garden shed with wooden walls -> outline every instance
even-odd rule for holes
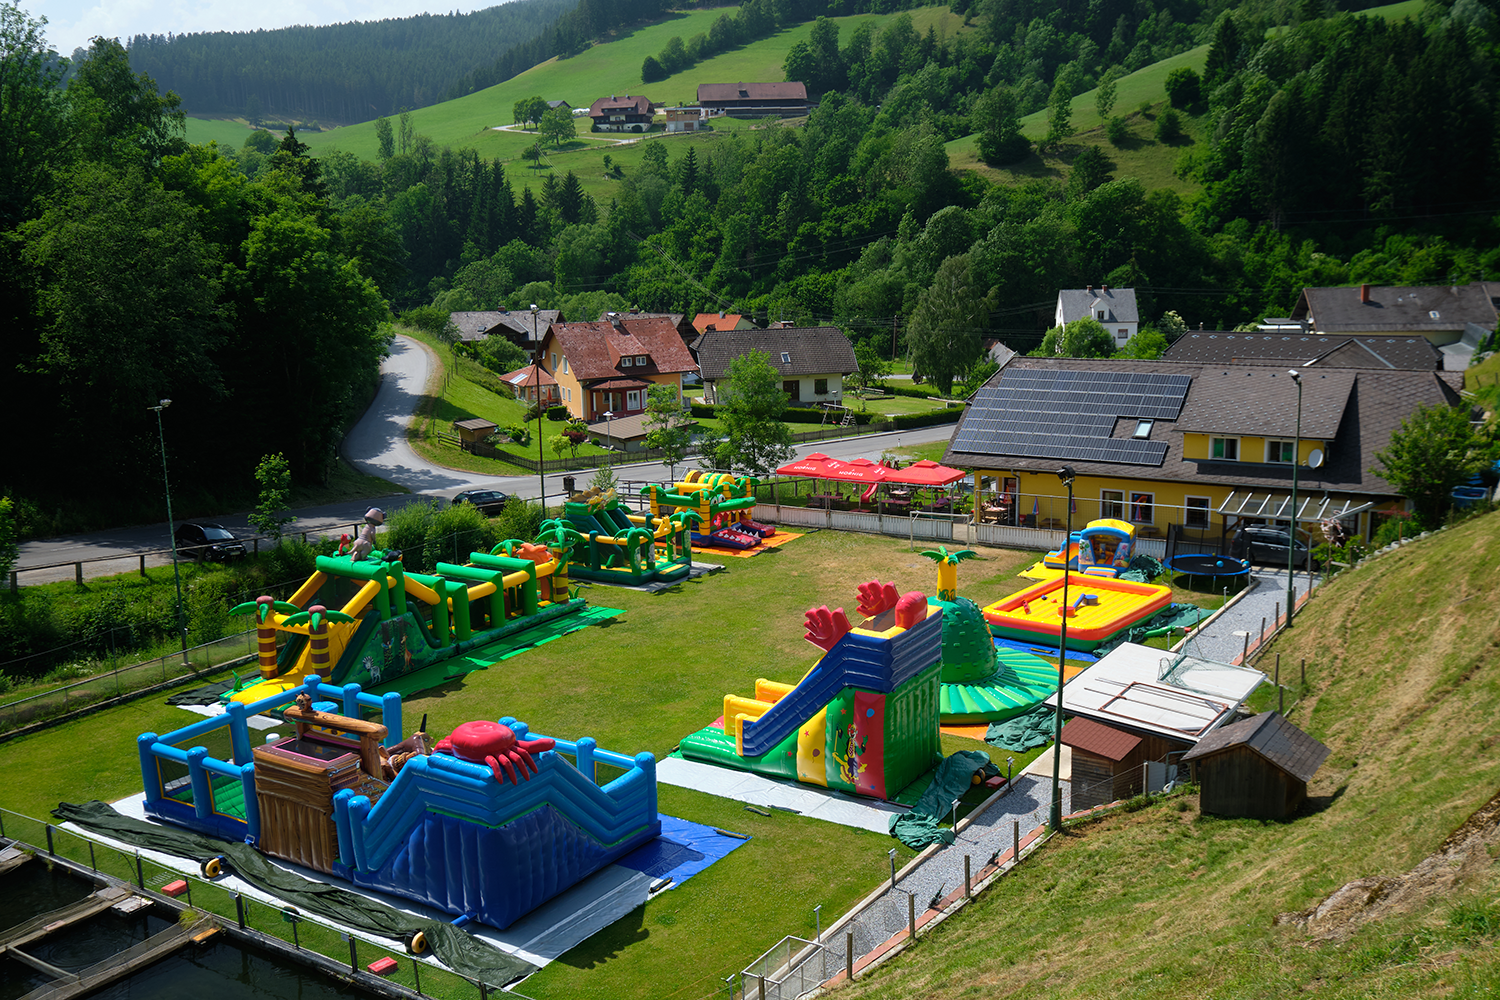
[[[1192,764],[1200,790],[1200,811],[1221,816],[1280,820],[1296,814],[1306,798],[1307,783],[1330,754],[1329,749],[1276,712],[1268,711],[1208,733],[1182,760]]]
[[[1066,723],[1061,734],[1062,744],[1070,748],[1072,757],[1072,808],[1079,811],[1140,794],[1144,787],[1143,765],[1146,759],[1146,741],[1141,737],[1087,718],[1075,717]]]

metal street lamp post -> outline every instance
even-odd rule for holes
[[[163,468],[163,475],[168,517],[168,528],[172,545],[174,581],[176,592],[176,623],[181,643],[184,667],[189,665],[187,646],[186,624],[184,618],[180,573],[175,536],[175,526],[171,506],[170,489],[164,439],[164,432],[161,412],[173,402],[168,398],[159,399],[159,405],[147,408],[156,413],[158,426]]]
[[[1290,521],[1288,533],[1288,575],[1286,628],[1292,627],[1295,607],[1295,564],[1298,516],[1297,505],[1298,477],[1300,461],[1300,426],[1302,403],[1302,380],[1299,372],[1294,369],[1288,372],[1297,387],[1296,432],[1294,442]]]
[[[610,451],[610,459],[608,463],[611,467],[613,463],[612,455],[613,449],[611,432],[612,410],[606,410],[603,415],[606,421],[606,449]]]
[[[537,428],[539,491],[539,503],[545,517],[545,482],[543,450],[542,417],[543,412],[540,377],[543,357],[542,344],[538,336],[537,323],[538,305],[532,302],[530,309],[533,322],[534,362],[534,385],[535,401],[538,415]]]
[[[1060,791],[1061,753],[1061,737],[1063,713],[1063,695],[1069,597],[1069,570],[1071,559],[1071,517],[1073,505],[1073,487],[1075,474],[1071,466],[1064,466],[1056,473],[1067,489],[1068,507],[1066,515],[1066,536],[1062,546],[1064,561],[1063,590],[1061,613],[1056,713],[1054,723],[1054,757],[1050,827],[1053,832],[1060,832],[1062,824],[1062,805]]]

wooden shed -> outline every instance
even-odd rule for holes
[[[1200,789],[1200,811],[1228,817],[1280,819],[1295,815],[1306,798],[1306,785],[1330,753],[1328,748],[1272,710],[1209,732],[1182,760],[1192,764]]]
[[[496,431],[497,425],[491,421],[480,418],[473,418],[464,420],[454,421],[453,425],[460,438],[460,446],[462,450],[471,450],[475,443],[484,441],[488,436]]]
[[[1072,809],[1079,811],[1140,794],[1144,787],[1143,763],[1146,759],[1145,742],[1141,737],[1084,717],[1075,717],[1066,723],[1061,734],[1062,743],[1072,750]]]

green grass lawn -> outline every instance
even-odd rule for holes
[[[243,147],[245,141],[251,134],[252,130],[242,121],[198,118],[189,116],[186,120],[186,139],[191,144],[206,144],[215,140],[222,146],[237,150]]]
[[[733,559],[725,570],[656,595],[583,584],[588,601],[624,611],[608,627],[592,627],[406,701],[405,717],[430,716],[429,730],[440,734],[467,720],[514,715],[544,734],[574,738],[591,734],[607,749],[666,755],[680,739],[718,717],[725,692],[751,692],[757,675],[794,682],[810,667],[818,652],[803,640],[803,612],[814,605],[850,603],[857,584],[874,577],[894,582],[901,591],[933,588],[934,565],[897,539],[816,531],[753,560]],[[701,997],[786,933],[811,934],[814,905],[823,905],[824,923],[849,907],[888,872],[889,838],[780,812],[764,818],[736,802],[662,785],[661,811],[752,836],[744,846],[679,889],[666,892],[527,981],[524,993],[538,999],[570,997]],[[88,719],[10,741],[0,756],[0,806],[41,818],[60,800],[115,799],[140,792],[134,736],[145,731],[168,732],[193,720],[155,697],[94,713]],[[960,580],[963,591],[986,601],[1016,588],[1015,572],[1035,554],[984,549],[981,559],[966,562]],[[947,736],[944,749],[976,748],[975,742]],[[88,754],[67,753],[65,747],[87,743]],[[902,864],[914,852],[898,849]]]

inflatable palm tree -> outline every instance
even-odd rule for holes
[[[978,553],[973,550],[957,550],[951,553],[943,545],[934,550],[925,550],[921,554],[937,562],[938,576],[936,596],[940,602],[951,602],[955,600],[957,587],[957,565],[964,560],[977,557]]]
[[[277,671],[276,654],[276,626],[273,613],[294,614],[301,610],[295,605],[263,595],[255,601],[242,603],[230,609],[229,614],[256,614],[257,620],[258,664],[263,681],[274,677]]]
[[[320,605],[315,605],[307,610],[287,617],[283,622],[283,626],[295,626],[308,625],[311,641],[310,653],[312,672],[327,681],[328,677],[328,645],[327,626],[331,623],[350,623],[356,620],[344,612],[327,609]]]

